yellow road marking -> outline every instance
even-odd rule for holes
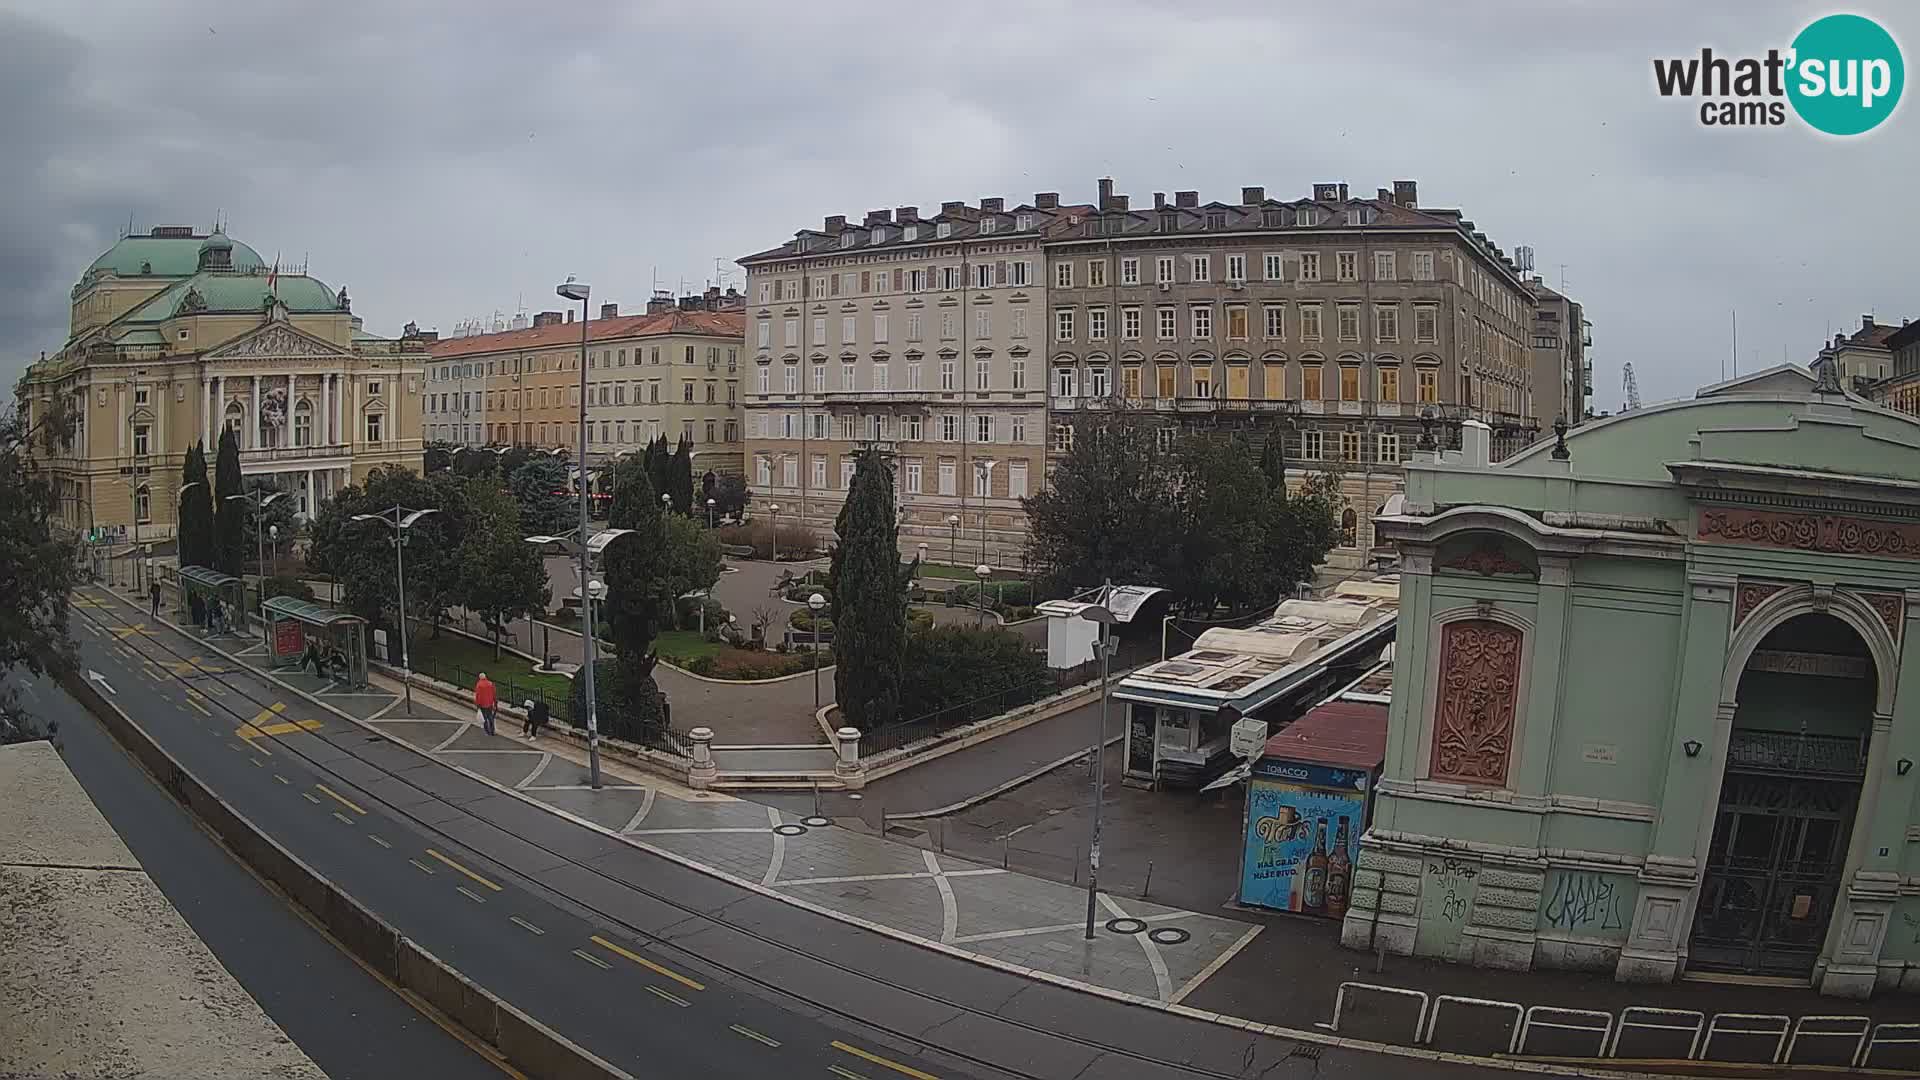
[[[339,794],[325,784],[317,783],[314,785],[318,790],[332,798],[350,810],[358,814],[364,815],[368,812]]]
[[[862,1074],[855,1073],[835,1065],[828,1065],[828,1071],[839,1077],[843,1080],[869,1080]]]
[[[456,890],[470,899],[477,903],[484,903],[485,899],[464,886],[456,886]]]
[[[320,800],[310,793],[303,791],[301,793],[302,797],[316,805],[320,805]]]
[[[509,916],[511,921],[532,933],[536,935],[544,935],[546,931],[518,916]]]
[[[580,949],[573,949],[572,954],[589,963],[603,969],[610,969],[611,965],[600,959]]]
[[[123,640],[135,635],[146,635],[151,636],[152,632],[147,629],[144,623],[119,627],[109,628],[111,633],[118,639]]]
[[[939,1080],[935,1076],[843,1042],[836,1040],[829,1044],[834,1048],[850,1054],[872,1063],[895,1071],[918,1080]]]
[[[330,815],[344,824],[353,825],[353,820],[344,814],[338,811],[333,811]]]
[[[594,935],[589,940],[619,955],[656,973],[674,980],[696,991],[705,990],[705,985],[660,965],[598,935]]]
[[[743,1026],[734,1023],[729,1029],[739,1034],[773,1048],[778,1048],[781,1044],[780,1042]]]
[[[379,836],[372,834],[367,834],[371,840],[383,847],[390,849],[392,845]]]
[[[426,854],[461,873],[476,882],[494,891],[501,891],[501,886],[480,875],[433,849],[426,849]]]
[[[690,1006],[690,1002],[660,988],[650,985],[645,988],[651,993],[679,1007],[685,1008]]]
[[[424,873],[431,875],[435,873],[433,869],[417,860],[409,858],[409,862]]]

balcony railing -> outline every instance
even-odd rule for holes
[[[240,450],[240,459],[243,464],[267,461],[296,461],[346,456],[349,452],[348,446],[343,443],[317,445],[261,447]]]

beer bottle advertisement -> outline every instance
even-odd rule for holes
[[[1333,915],[1334,847],[1341,847],[1342,878],[1349,880],[1359,832],[1350,824],[1364,819],[1364,794],[1285,783],[1257,776],[1249,781],[1240,902],[1300,914]],[[1350,825],[1343,838],[1336,825],[1344,817]],[[1344,912],[1346,881],[1337,907]]]

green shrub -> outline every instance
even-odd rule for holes
[[[788,586],[784,594],[787,600],[803,604],[807,603],[813,594],[818,593],[826,600],[830,611],[833,600],[832,592],[824,582],[816,583],[799,582]]]
[[[636,692],[627,685],[620,665],[612,659],[603,659],[597,663],[594,670],[597,724],[601,734],[645,744],[647,729],[657,729],[665,725],[662,696],[652,676],[648,675]],[[570,689],[567,714],[575,728],[585,730],[584,678],[574,678]]]
[[[908,720],[971,702],[981,701],[989,715],[1044,696],[1053,689],[1044,655],[1034,649],[1018,634],[996,627],[937,626],[909,635],[904,664],[900,720]]]
[[[315,599],[315,593],[307,583],[299,578],[288,574],[277,574],[264,580],[261,585],[266,599],[282,596],[289,596],[306,601]]]
[[[931,628],[934,624],[933,614],[925,609],[917,608],[910,608],[907,613],[907,628],[910,633],[919,632]]]
[[[803,608],[792,613],[789,618],[789,624],[793,629],[806,633],[818,632],[822,634],[832,634],[834,626],[832,618],[826,614],[816,617],[811,610]]]

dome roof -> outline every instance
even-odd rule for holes
[[[173,229],[164,226],[153,229],[153,234],[124,237],[90,265],[83,279],[101,270],[128,277],[148,275],[163,277],[186,277],[199,271],[201,248],[215,245],[216,240],[231,247],[231,266],[234,271],[243,272],[266,267],[264,260],[249,246],[219,233],[210,235],[195,234],[185,228]]]

